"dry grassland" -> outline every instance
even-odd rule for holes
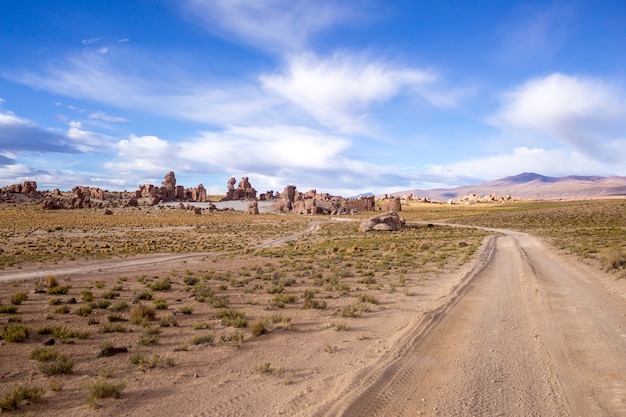
[[[41,264],[84,262],[143,254],[179,252],[206,252],[206,257],[163,270],[155,266],[137,272],[64,277],[45,274],[35,280],[0,284],[0,353],[0,408],[6,411],[16,407],[37,413],[54,406],[67,411],[109,407],[118,397],[126,398],[159,389],[145,382],[147,377],[166,379],[205,360],[209,351],[215,356],[253,341],[261,343],[265,333],[280,335],[287,345],[292,332],[348,331],[371,313],[394,308],[396,299],[415,295],[425,280],[435,280],[439,274],[456,270],[470,261],[488,232],[477,229],[433,225],[426,222],[444,219],[451,222],[529,231],[548,238],[561,247],[583,256],[599,257],[605,248],[624,250],[626,202],[622,201],[576,203],[523,203],[508,205],[474,206],[413,205],[402,212],[409,227],[394,233],[359,233],[358,222],[338,222],[325,217],[266,215],[253,216],[232,212],[203,213],[201,217],[183,209],[116,209],[113,216],[105,216],[103,210],[43,211],[27,206],[0,206],[0,267],[4,272]],[[277,248],[253,249],[260,243],[306,229],[310,221],[320,221],[321,229]],[[250,365],[251,372],[276,375],[287,385],[296,377],[287,370],[273,368],[269,361]],[[328,345],[324,353],[333,354],[338,347]]]

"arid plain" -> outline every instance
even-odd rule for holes
[[[410,202],[401,208],[407,225],[398,232],[360,232],[358,226],[368,216],[252,215],[230,211],[202,212],[163,207],[117,208],[109,216],[101,209],[44,211],[28,203],[0,205],[0,330],[0,393],[4,409],[15,407],[20,415],[200,415],[204,416],[313,415],[495,415],[620,415],[626,408],[624,342],[626,338],[626,200],[616,199],[568,202],[518,202],[454,206]]]

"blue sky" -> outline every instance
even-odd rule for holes
[[[175,171],[178,183],[190,187],[203,183],[211,193],[224,193],[228,178],[247,176],[258,191],[282,190],[286,184],[340,195],[466,185],[531,171],[546,175],[626,175],[626,3],[622,1],[517,1],[249,0],[66,0],[3,1],[0,17],[0,186],[36,179],[40,189],[69,189],[78,184],[113,190],[133,190],[141,183],[159,184],[169,170]]]

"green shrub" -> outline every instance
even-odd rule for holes
[[[144,303],[140,303],[131,309],[130,317],[133,324],[142,324],[146,320],[153,320],[156,316],[156,312],[154,307]]]
[[[15,411],[21,403],[27,401],[30,403],[35,403],[39,401],[43,393],[43,389],[36,387],[24,387],[20,386],[13,389],[13,390],[0,400],[0,412],[9,411]]]
[[[154,304],[156,309],[168,309],[168,304],[166,300],[161,298],[158,298],[153,301]]]
[[[79,306],[75,311],[75,314],[85,317],[90,315],[91,314],[93,310],[91,306],[89,305]]]
[[[84,339],[88,338],[90,332],[69,329],[67,326],[55,325],[47,325],[38,329],[37,332],[40,335],[48,335],[48,334],[61,339],[67,341],[73,338]]]
[[[108,307],[109,310],[114,312],[119,311],[126,310],[124,309],[128,308],[128,304],[126,301],[120,300]]]
[[[379,303],[378,299],[374,296],[367,294],[363,294],[359,295],[359,300],[364,303],[376,304],[380,304]]]
[[[125,383],[113,383],[103,380],[99,380],[95,382],[87,385],[87,390],[89,394],[89,399],[99,399],[110,398],[119,399],[125,387]]]
[[[11,304],[15,305],[19,305],[22,304],[23,301],[27,299],[27,294],[24,292],[19,292],[15,294],[14,294],[11,300]]]
[[[238,328],[242,328],[247,326],[247,321],[245,317],[244,313],[233,309],[222,309],[215,313],[216,317],[221,319],[223,324],[226,326],[230,326]]]
[[[168,277],[165,278],[159,281],[156,281],[149,285],[149,288],[153,291],[166,291],[170,289],[171,288],[171,284]]]
[[[30,352],[30,358],[39,361],[39,369],[45,374],[49,376],[52,375],[67,374],[72,372],[74,364],[67,356],[58,350],[46,347],[39,347]]]
[[[188,306],[184,306],[180,307],[179,311],[183,314],[192,314],[194,307],[190,305],[186,305]]]
[[[319,300],[312,298],[310,299],[305,299],[305,301],[302,307],[304,309],[325,309],[327,306],[327,302],[324,300]]]
[[[116,298],[118,295],[119,297],[119,293],[113,290],[111,290],[104,292],[102,295],[103,298],[108,300]]]
[[[88,290],[82,290],[81,293],[81,299],[85,302],[90,302],[94,300],[94,296],[92,291]]]
[[[151,300],[152,298],[152,291],[147,290],[143,290],[135,295],[136,300]]]
[[[69,287],[65,286],[61,286],[57,285],[58,286],[51,287],[47,289],[47,293],[51,295],[58,295],[67,294],[69,291]]]
[[[196,336],[192,339],[192,343],[196,345],[204,344],[204,345],[208,344],[212,344],[214,341],[214,336],[211,334],[208,334],[204,335]]]
[[[173,315],[169,315],[167,316],[162,316],[160,320],[160,326],[163,327],[168,327],[173,326],[171,327],[176,327],[178,326],[178,322],[175,316]]]
[[[126,332],[126,329],[121,323],[117,322],[114,323],[108,322],[100,325],[99,333],[112,333],[117,332],[122,333]]]
[[[12,304],[8,304],[6,305],[0,305],[0,313],[5,314],[13,314],[17,312],[18,308],[16,305]]]
[[[20,323],[11,323],[6,325],[3,329],[1,333],[2,339],[8,342],[22,342],[29,337],[30,333],[30,328]]]
[[[129,359],[132,365],[137,365],[139,369],[144,370],[151,369],[157,367],[174,366],[175,362],[173,358],[164,358],[157,354],[150,356],[140,353],[134,353],[130,355]]]
[[[114,312],[107,315],[107,321],[113,323],[113,322],[117,322],[126,321],[126,319],[122,314],[117,312]]]
[[[55,313],[60,314],[69,314],[70,312],[71,311],[69,306],[67,305],[61,305],[55,309]]]
[[[360,317],[362,313],[370,311],[370,308],[368,304],[360,302],[353,304],[342,308],[339,313],[341,317]]]
[[[183,280],[186,285],[192,286],[198,283],[198,278],[194,277],[195,276],[186,275]]]

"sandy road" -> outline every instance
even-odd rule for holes
[[[376,365],[360,373],[350,385],[320,406],[316,415],[333,416],[501,416],[626,416],[626,306],[623,301],[609,294],[587,270],[552,253],[536,239],[524,234],[507,232],[505,236],[491,237],[471,271],[467,272],[449,294],[434,302],[429,312],[413,321],[409,330],[391,354]]]

